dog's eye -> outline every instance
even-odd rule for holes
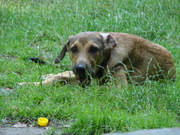
[[[78,52],[78,50],[77,46],[75,46],[70,49],[72,53],[74,53]]]
[[[99,48],[97,47],[92,46],[91,48],[90,46],[89,53],[93,54],[98,52]]]

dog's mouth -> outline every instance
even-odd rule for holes
[[[93,79],[94,72],[85,64],[78,64],[73,66],[73,71],[74,73],[77,77],[79,81],[79,84],[83,87],[84,87],[90,84],[91,80],[92,77]]]

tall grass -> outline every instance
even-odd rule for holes
[[[15,121],[27,122],[35,125],[37,118],[41,116],[48,117],[51,121],[51,126],[53,126],[53,121],[57,119],[64,123],[69,123],[71,126],[63,131],[75,134],[100,134],[106,132],[123,132],[141,129],[145,129],[167,127],[175,127],[180,126],[179,121],[179,114],[180,106],[179,102],[180,78],[180,52],[179,39],[180,35],[179,26],[179,9],[180,2],[177,0],[160,0],[156,1],[152,0],[80,0],[76,1],[72,0],[5,0],[0,0],[0,84],[0,119],[9,118]],[[67,55],[58,68],[45,65],[39,65],[29,61],[27,58],[32,57],[44,58],[47,62],[52,63],[69,36],[84,31],[88,31],[121,32],[135,34],[150,40],[165,47],[172,53],[177,72],[177,80],[173,83],[147,82],[145,85],[139,86],[130,85],[121,89],[117,89],[112,82],[99,86],[94,82],[88,87],[85,90],[78,86],[71,85],[47,86],[40,86],[36,87],[31,85],[21,87],[17,87],[17,83],[22,82],[27,82],[40,81],[40,76],[44,74],[61,72],[71,69],[71,63]],[[2,92],[5,87],[12,88],[13,92],[6,93]]]

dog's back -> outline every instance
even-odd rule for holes
[[[176,73],[173,60],[171,55],[169,51],[163,47],[137,36],[129,34],[123,33],[109,33],[116,39],[117,45],[112,52],[112,55],[110,59],[108,64],[110,68],[115,66],[118,62],[122,62],[127,70],[129,71],[128,73],[130,77],[129,78],[133,81],[144,81],[147,77],[150,79],[154,80],[163,79],[166,77],[173,80],[175,79],[175,75]]]

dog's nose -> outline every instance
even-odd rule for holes
[[[79,75],[82,76],[80,75],[84,76],[85,75],[87,66],[84,64],[77,64],[79,65],[75,65],[73,68],[73,70],[76,75]]]

